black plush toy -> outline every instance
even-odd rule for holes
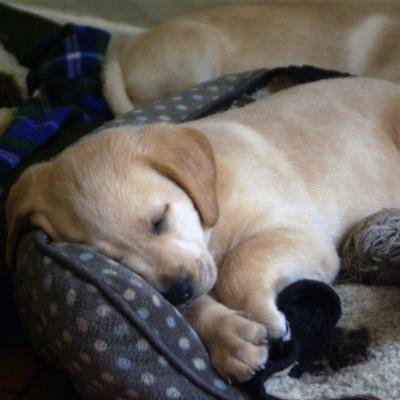
[[[278,307],[285,315],[290,326],[291,334],[291,339],[287,341],[276,341],[271,343],[269,360],[265,369],[256,374],[245,386],[245,390],[251,394],[251,398],[255,400],[282,400],[267,393],[264,386],[265,381],[275,373],[290,368],[289,375],[293,377],[299,377],[303,374],[310,363],[316,356],[324,344],[334,332],[334,328],[341,314],[341,302],[335,291],[328,285],[321,282],[309,280],[303,280],[292,284],[283,290],[278,297]]]

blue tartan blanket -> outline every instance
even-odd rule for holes
[[[56,31],[46,36],[30,49],[24,52],[20,58],[23,64],[30,68],[27,79],[28,89],[31,97],[17,110],[16,117],[0,139],[0,176],[17,166],[23,158],[30,154],[53,136],[67,119],[79,117],[86,122],[111,118],[110,112],[106,103],[101,94],[101,82],[100,77],[101,65],[109,40],[109,33],[91,27],[68,24]]]

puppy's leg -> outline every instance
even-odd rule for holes
[[[186,312],[186,316],[203,341],[209,352],[210,356],[211,362],[218,373],[224,378],[228,380],[232,378],[241,381],[245,380],[252,376],[255,372],[263,367],[267,359],[268,353],[265,342],[266,334],[266,330],[264,326],[256,322],[247,319],[243,314],[228,308],[208,295],[204,295],[193,305]]]
[[[219,277],[214,290],[217,299],[230,308],[244,312],[267,328],[268,336],[272,338],[281,338],[288,332],[285,317],[278,309],[276,303],[277,294],[284,288],[295,281],[303,279],[313,279],[330,282],[335,278],[339,265],[339,260],[335,249],[328,237],[321,232],[314,232],[311,226],[306,230],[295,228],[286,228],[276,229],[260,234],[238,246],[228,254],[219,271]]]

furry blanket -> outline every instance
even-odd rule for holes
[[[375,396],[382,400],[400,400],[400,289],[392,287],[340,284],[335,287],[342,301],[343,314],[338,324],[338,328],[332,342],[326,346],[320,359],[315,361],[309,371],[299,379],[293,379],[284,374],[277,375],[268,380],[266,384],[268,393],[291,400],[300,400],[311,399],[320,400],[367,394]]]

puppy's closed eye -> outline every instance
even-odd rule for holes
[[[168,203],[164,208],[161,213],[158,214],[151,219],[151,232],[155,235],[160,235],[167,230],[167,215],[169,207]]]

